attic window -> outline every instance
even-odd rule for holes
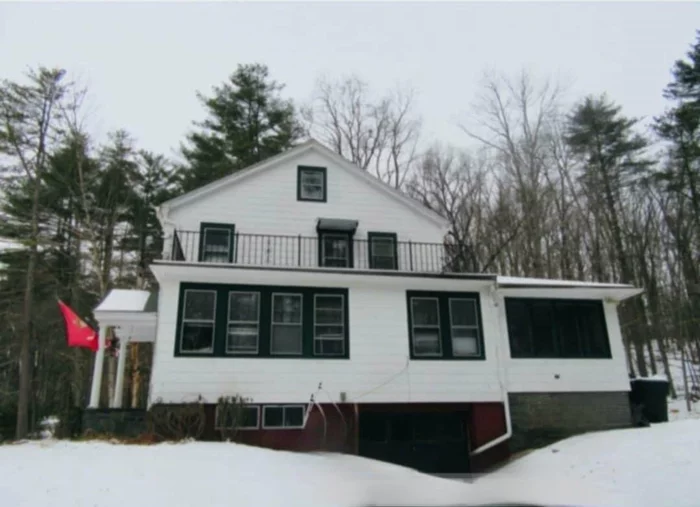
[[[326,172],[326,167],[302,166],[298,166],[297,185],[297,201],[326,202],[327,198],[326,191],[327,191]]]

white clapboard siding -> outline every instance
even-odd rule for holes
[[[321,382],[324,391],[318,395],[320,400],[340,402],[342,392],[350,402],[431,402],[494,401],[500,399],[495,353],[495,344],[498,338],[497,312],[488,293],[482,294],[481,302],[487,360],[481,361],[436,360],[432,361],[408,361],[409,345],[405,289],[395,287],[367,286],[349,281],[349,311],[350,359],[343,360],[226,358],[192,358],[174,357],[175,323],[177,309],[178,283],[161,283],[160,319],[155,350],[150,399],[152,403],[158,400],[174,403],[195,399],[200,395],[212,403],[221,395],[241,394],[261,403],[279,403],[307,402]]]

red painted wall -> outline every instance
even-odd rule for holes
[[[505,412],[503,403],[477,403],[472,405],[469,420],[469,428],[470,444],[472,451],[506,433]],[[508,442],[506,441],[486,451],[471,457],[472,472],[482,472],[505,460],[509,455]]]

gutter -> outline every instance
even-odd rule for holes
[[[512,435],[512,425],[508,392],[504,375],[504,370],[505,366],[501,352],[501,344],[504,338],[502,324],[503,320],[499,313],[498,320],[499,339],[496,346],[497,369],[500,389],[504,407],[504,414],[506,426],[506,432],[502,435],[470,452],[470,456],[474,456],[482,453],[510,439]],[[497,309],[502,308],[496,296],[497,292],[497,281],[492,290],[492,296]]]

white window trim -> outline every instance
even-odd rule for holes
[[[325,184],[326,172],[318,169],[305,169],[303,168],[298,171],[300,172],[299,176],[300,180],[299,184],[300,190],[300,197],[305,200],[322,202],[326,199],[325,192],[326,185]],[[311,197],[304,195],[305,186],[304,179],[305,175],[314,175],[319,173],[321,176],[320,188],[321,198]],[[313,184],[312,186],[318,186]]]
[[[304,341],[303,330],[303,311],[304,307],[303,294],[299,293],[274,292],[271,294],[270,327],[270,356],[281,356],[296,357],[303,356],[303,345]],[[301,330],[301,334],[300,349],[298,353],[285,353],[273,352],[272,349],[273,331],[275,325],[285,325],[289,326],[294,325],[298,325]],[[284,296],[298,296],[300,300],[300,320],[298,324],[284,323],[275,323],[274,318],[274,305],[275,297],[279,295]]]
[[[374,260],[377,258],[390,259],[393,261],[393,267],[388,269],[397,269],[398,265],[396,252],[397,246],[397,241],[393,237],[383,236],[373,237],[370,240],[370,263],[375,264]],[[392,255],[376,255],[374,252],[374,245],[375,241],[385,241],[390,243],[392,248]],[[381,269],[387,269],[386,267]]]
[[[232,429],[248,431],[260,429],[261,422],[260,418],[261,416],[260,405],[246,405],[246,408],[252,408],[256,410],[256,426],[241,426],[234,428],[223,427],[219,425],[219,406],[216,407],[215,420],[215,430],[232,430]]]
[[[305,426],[306,406],[302,404],[283,405],[264,405],[263,410],[262,429],[271,430],[280,430],[299,429],[303,429]],[[269,408],[280,408],[280,406],[283,410],[282,418],[283,426],[269,426],[265,425],[265,411]],[[285,416],[284,411],[289,408],[298,408],[302,410],[302,421],[301,425],[297,426],[285,426],[284,424]]]
[[[481,346],[479,337],[478,312],[478,306],[475,298],[458,297],[452,298],[448,298],[448,309],[450,317],[450,338],[453,348],[452,355],[456,357],[477,357],[481,355]],[[472,329],[476,330],[476,343],[477,349],[476,353],[468,354],[457,354],[454,350],[454,333],[452,332],[454,328],[468,329]],[[474,309],[474,315],[477,325],[454,325],[452,317],[452,300],[457,301],[471,301]]]
[[[214,348],[216,336],[216,320],[217,298],[217,290],[199,289],[186,289],[183,294],[182,309],[182,316],[180,324],[180,330],[179,343],[178,347],[181,354],[198,354],[205,355],[214,353]],[[206,351],[201,351],[183,350],[184,332],[184,327],[186,323],[212,323],[212,341],[211,348]],[[187,296],[189,292],[210,293],[214,293],[214,299],[213,307],[214,313],[214,318],[210,320],[200,319],[188,319],[185,317]]]
[[[231,229],[222,227],[204,227],[202,234],[204,235],[202,243],[202,248],[203,250],[201,258],[202,258],[202,262],[213,262],[206,259],[207,252],[207,232],[211,230],[212,231],[223,231],[227,232],[228,239],[227,250],[227,263],[232,255],[232,238],[233,234]]]
[[[440,306],[438,298],[432,297],[412,296],[410,299],[411,323],[411,344],[413,355],[417,357],[433,357],[438,358],[443,357],[442,342],[442,335],[440,323]],[[430,300],[435,301],[438,314],[437,315],[438,319],[437,324],[433,326],[421,325],[417,327],[426,328],[437,328],[438,332],[438,337],[439,353],[417,353],[415,349],[415,328],[416,328],[413,310],[413,300]]]
[[[352,244],[351,238],[348,234],[340,233],[322,232],[320,240],[321,240],[321,255],[322,267],[341,268],[345,268],[350,267],[350,259]],[[326,237],[332,237],[341,238],[346,241],[347,245],[347,254],[345,258],[345,266],[327,266],[326,263],[325,240]],[[339,260],[341,257],[332,257],[333,260]]]
[[[242,291],[234,290],[232,291],[228,291],[229,297],[228,297],[227,320],[226,330],[225,353],[227,355],[240,355],[259,354],[260,342],[260,325],[261,293],[258,291]],[[247,351],[230,351],[228,346],[229,344],[229,324],[256,324],[258,329],[256,344],[256,348],[254,352],[246,350]],[[231,294],[257,294],[257,311],[258,321],[231,321]]]
[[[313,315],[314,315],[313,319],[313,355],[319,357],[340,357],[345,355],[345,345],[347,333],[345,322],[345,294],[320,294],[314,294]],[[317,297],[333,297],[341,299],[341,321],[340,326],[342,326],[343,332],[340,338],[317,338],[316,329],[317,325],[316,321]],[[342,345],[342,350],[340,354],[316,354],[316,341],[341,341]],[[321,324],[322,326],[327,324]]]

